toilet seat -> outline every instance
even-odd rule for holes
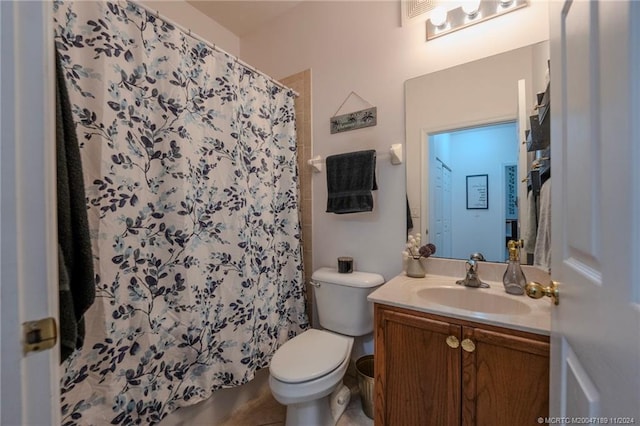
[[[349,355],[350,349],[350,338],[321,330],[310,329],[293,338],[280,347],[273,356],[270,366],[270,374],[276,379],[288,383],[299,383],[315,379],[328,374],[340,366]]]

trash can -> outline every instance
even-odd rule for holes
[[[374,419],[374,355],[367,355],[359,358],[356,362],[356,368],[360,393],[361,403],[363,411],[369,418]]]

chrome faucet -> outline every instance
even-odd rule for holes
[[[477,252],[470,255],[470,260],[481,261],[485,261],[485,259],[482,253],[478,252]]]
[[[463,285],[467,287],[480,288],[488,288],[489,285],[481,281],[478,274],[478,261],[485,260],[481,253],[475,253],[471,255],[470,259],[466,261],[465,268],[466,266],[466,275],[464,279],[456,281],[456,284]]]

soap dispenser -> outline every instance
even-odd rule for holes
[[[503,284],[507,293],[517,295],[521,295],[525,293],[526,280],[520,264],[519,255],[519,250],[523,243],[522,240],[517,241],[511,240],[508,243],[509,258],[506,270],[503,277]]]

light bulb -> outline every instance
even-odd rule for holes
[[[447,10],[442,6],[438,6],[432,10],[430,18],[431,22],[435,27],[439,27],[443,26],[446,22],[447,18]]]
[[[462,3],[462,9],[465,14],[470,17],[475,17],[478,13],[480,4],[480,0],[468,0]]]

